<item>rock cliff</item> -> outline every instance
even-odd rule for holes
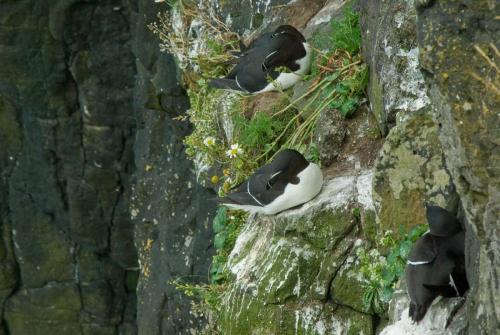
[[[160,53],[147,25],[160,9],[153,2],[106,1],[98,2],[62,1],[0,1],[0,8],[0,173],[0,218],[1,228],[0,251],[0,334],[136,334],[138,329],[144,334],[172,334],[189,326],[189,298],[165,288],[170,276],[188,274],[205,275],[209,264],[211,239],[206,220],[215,204],[207,199],[214,195],[200,188],[193,180],[189,162],[183,157],[182,138],[190,128],[171,119],[187,109],[187,97],[177,82],[176,67],[172,58]]]
[[[192,301],[171,283],[180,278],[191,284],[207,283],[214,248],[212,226],[217,196],[213,190],[199,185],[199,172],[185,154],[183,139],[192,132],[192,126],[181,118],[190,105],[175,57],[159,51],[157,39],[146,26],[170,7],[163,1],[0,0],[0,285],[0,334],[200,334],[209,320],[192,308]],[[365,309],[359,248],[373,248],[382,233],[425,223],[423,202],[436,203],[456,213],[467,228],[466,251],[468,276],[471,288],[465,298],[441,299],[431,307],[422,326],[431,334],[496,334],[500,328],[500,231],[500,103],[500,28],[495,1],[402,1],[359,0],[355,6],[360,16],[363,59],[370,69],[366,104],[349,119],[334,117],[331,109],[321,115],[322,125],[315,136],[321,158],[332,163],[323,169],[327,180],[320,195],[307,205],[271,217],[252,216],[246,221],[224,266],[230,277],[221,301],[217,324],[222,334],[375,334],[420,333],[404,316],[407,300],[403,281],[398,284],[387,314]],[[272,29],[282,23],[295,24],[320,49],[329,45],[330,19],[341,16],[346,2],[338,0],[213,1],[208,2],[233,30],[247,37],[250,31]],[[296,87],[295,97],[305,88]],[[265,99],[253,107],[270,103]]]

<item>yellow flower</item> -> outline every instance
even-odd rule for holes
[[[205,146],[209,147],[214,145],[216,141],[217,140],[213,137],[209,136],[210,137],[206,137],[203,142]]]
[[[210,180],[211,180],[212,185],[213,184],[217,184],[219,181],[219,177],[215,175],[213,175]]]
[[[231,158],[233,158],[237,156],[238,155],[243,153],[243,150],[240,148],[238,143],[234,144],[232,144],[230,149],[226,151],[226,155]]]
[[[226,177],[230,175],[230,169],[227,169],[227,168],[223,170],[223,175],[226,176]]]

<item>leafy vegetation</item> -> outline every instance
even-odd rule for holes
[[[224,268],[228,257],[245,222],[247,217],[246,213],[239,211],[228,210],[226,207],[219,207],[217,214],[214,219],[213,224],[213,230],[215,234],[214,243],[217,253],[213,258],[212,264],[210,270],[210,280],[212,284],[223,284],[228,278]]]
[[[357,13],[351,8],[353,7],[348,7],[344,13],[343,18],[339,20],[335,20],[331,21],[332,32],[331,41],[335,49],[345,50],[352,55],[358,54],[361,44],[361,31],[359,23],[359,17]]]
[[[380,314],[386,310],[394,292],[394,286],[399,279],[404,273],[408,256],[414,242],[428,229],[427,225],[419,225],[411,229],[406,235],[403,230],[399,232],[399,239],[391,231],[387,231],[383,237],[378,242],[376,247],[368,251],[361,247],[356,250],[357,256],[357,264],[359,267],[358,277],[364,286],[363,303],[365,310]],[[382,255],[378,250],[387,250],[386,256]]]
[[[320,50],[314,47],[315,41],[312,41],[313,49],[311,73],[304,78],[309,84],[304,94],[292,101],[285,107],[273,115],[274,117],[289,110],[289,108],[294,108],[300,111],[291,118],[284,130],[266,150],[262,156],[268,155],[279,143],[283,143],[282,147],[299,149],[299,151],[307,151],[312,139],[318,117],[325,109],[337,109],[346,118],[352,116],[361,103],[368,78],[367,66],[362,62],[360,52],[361,34],[358,21],[358,14],[353,11],[352,7],[347,7],[342,18],[331,22],[332,32],[328,39],[328,50]],[[299,123],[289,134],[285,133],[292,125]],[[296,106],[304,99],[305,105],[300,107]]]

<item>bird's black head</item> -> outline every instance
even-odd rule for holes
[[[306,42],[306,41],[303,35],[294,27],[290,25],[280,25],[274,32],[271,37],[273,38],[278,36],[281,34],[288,34],[293,36],[297,38],[302,42]]]
[[[426,203],[428,204],[425,204],[426,208],[426,216],[431,234],[437,236],[451,236],[457,233],[462,230],[460,223],[456,217],[450,212],[444,208],[437,206]]]
[[[281,169],[291,176],[295,176],[307,167],[309,163],[302,154],[295,150],[291,149],[286,149],[279,152],[275,157],[272,163],[276,171]]]

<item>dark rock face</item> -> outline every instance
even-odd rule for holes
[[[135,333],[135,288],[126,286],[126,279],[135,275],[128,269],[137,267],[137,258],[133,243],[133,228],[128,208],[133,162],[133,146],[136,126],[133,111],[134,59],[130,49],[129,11],[117,2],[94,4],[71,1],[25,1],[21,2],[4,2],[0,3],[1,44],[0,94],[2,147],[7,146],[1,153],[2,192],[1,295],[3,332],[14,334],[96,334]]]
[[[181,333],[182,323],[188,323],[188,300],[166,283],[171,279],[183,275],[206,275],[210,257],[210,245],[208,218],[215,204],[207,200],[210,196],[195,185],[190,166],[183,154],[182,137],[189,131],[186,126],[171,119],[187,108],[187,100],[177,83],[174,63],[171,58],[158,54],[157,44],[146,27],[157,11],[149,0],[133,4],[127,1],[27,1],[0,1],[0,180],[0,334],[130,334]],[[139,330],[136,326],[136,287],[139,274],[136,244],[140,251],[140,260],[159,270],[146,281],[144,274],[140,277]],[[133,193],[140,214],[136,216],[137,230],[130,214],[130,199]],[[151,242],[151,253],[146,256],[140,247]],[[155,165],[151,173],[145,172],[145,164]]]
[[[138,131],[135,147],[136,177],[137,182],[133,193],[131,213],[137,226],[135,240],[141,266],[138,290],[138,308],[137,323],[140,334],[192,334],[204,326],[206,320],[191,313],[191,300],[175,288],[171,281],[179,279],[183,282],[199,283],[206,280],[212,255],[212,240],[211,219],[215,213],[217,195],[197,185],[191,162],[185,156],[182,138],[189,133],[188,123],[174,120],[178,113],[187,109],[189,103],[185,92],[180,89],[173,58],[158,51],[156,39],[146,27],[148,23],[154,20],[159,9],[144,0],[138,12],[135,28],[134,48],[137,52],[138,78],[136,88]],[[144,48],[144,44],[156,47]],[[158,97],[156,92],[162,92]]]
[[[500,21],[494,17],[499,8],[497,1],[438,1],[419,7],[418,22],[418,34],[421,62],[426,71],[426,81],[429,85],[429,94],[436,112],[436,118],[441,127],[440,137],[447,163],[463,205],[468,228],[467,248],[469,281],[472,289],[467,298],[469,334],[494,334],[500,327],[500,259],[498,254],[500,230],[500,143],[499,139],[500,109],[498,90],[498,73],[481,54],[481,50],[498,67],[500,60],[491,45],[498,47],[500,39]],[[495,83],[497,88],[489,86],[488,82]]]

